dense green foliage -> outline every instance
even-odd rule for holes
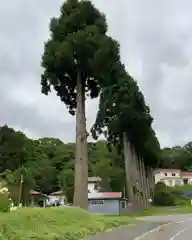
[[[70,114],[74,115],[77,107],[77,76],[79,73],[82,83],[83,99],[87,96],[93,98],[97,97],[102,86],[108,84],[109,76],[115,65],[120,59],[119,52],[119,44],[106,34],[107,30],[107,24],[104,15],[97,10],[90,1],[67,0],[61,7],[60,16],[51,20],[50,29],[51,35],[50,39],[46,42],[43,56],[42,57],[42,66],[44,70],[41,83],[42,87],[42,93],[47,94],[51,91],[51,87],[52,85],[57,94],[69,109]]]
[[[183,196],[183,194],[179,191],[177,187],[167,187],[164,183],[160,182],[156,184],[154,194],[153,200],[153,204],[157,206],[168,206],[185,205],[189,205],[190,203],[190,198],[186,197],[188,196]],[[181,187],[180,191],[182,189]]]
[[[3,212],[8,212],[10,211],[11,203],[11,199],[10,201],[9,197],[7,193],[0,193],[0,210],[1,214]]]
[[[161,162],[160,167],[165,168],[174,168],[183,170],[188,171],[192,171],[192,142],[190,142],[182,146],[175,146],[171,148],[164,148],[161,153]]]
[[[64,143],[58,139],[52,138],[44,138],[37,140],[32,140],[26,137],[23,133],[15,131],[7,126],[0,127],[0,167],[1,179],[5,179],[8,183],[11,191],[14,202],[18,203],[19,185],[22,171],[24,176],[23,191],[23,201],[28,202],[28,196],[27,194],[30,189],[33,189],[48,193],[63,189],[65,190],[70,201],[72,201],[73,192],[74,172],[75,143]],[[103,179],[102,186],[102,190],[123,191],[125,179],[124,178],[124,161],[122,156],[112,147],[112,152],[109,152],[105,141],[100,141],[93,143],[88,143],[89,159],[89,176],[99,176]],[[161,151],[162,155],[161,167],[173,168],[174,167],[189,170],[192,162],[192,150],[190,143],[182,147],[164,149]],[[183,190],[190,189],[190,186],[186,185],[177,190]],[[186,155],[186,159],[182,157]],[[175,156],[177,152],[177,158]]]
[[[116,72],[113,76],[115,80],[114,84],[108,87],[103,88],[100,96],[100,100],[99,109],[95,123],[92,128],[92,134],[95,139],[99,134],[104,133],[107,138],[109,144],[117,145],[122,146],[123,133],[126,133],[128,139],[131,143],[136,151],[138,155],[142,156],[146,165],[153,167],[157,166],[159,162],[160,145],[151,126],[153,120],[150,114],[149,107],[146,105],[144,97],[136,83],[132,77],[127,74],[123,65],[119,64],[117,67]]]
[[[165,184],[160,182],[161,183],[157,183],[155,187],[154,195],[153,200],[153,204],[159,206],[173,206],[174,204],[174,198],[173,194],[170,193],[169,189]]]
[[[60,12],[60,16],[56,18],[52,18],[50,25],[50,38],[45,44],[41,65],[44,71],[41,77],[41,87],[42,93],[47,95],[53,88],[62,102],[64,102],[68,109],[70,114],[76,115],[76,156],[75,167],[74,196],[73,203],[82,208],[87,209],[88,205],[87,198],[88,155],[86,123],[85,102],[86,97],[94,98],[98,97],[100,90],[105,86],[112,85],[112,80],[111,76],[117,63],[120,63],[119,44],[107,35],[107,26],[105,16],[97,10],[93,4],[89,1],[67,0],[61,7]]]
[[[28,202],[28,193],[31,188],[46,193],[50,193],[62,189],[64,189],[68,197],[69,201],[72,201],[73,194],[74,172],[75,144],[71,143],[65,144],[58,139],[50,138],[44,138],[37,140],[28,139],[25,135],[20,132],[16,132],[12,129],[5,126],[0,128],[0,134],[1,138],[0,143],[0,168],[1,178],[7,181],[11,192],[11,196],[15,203],[18,203],[20,178],[22,172],[24,176],[23,191],[22,199],[25,203]],[[103,179],[101,188],[105,190],[122,191],[124,186],[124,174],[122,158],[116,152],[114,148],[112,152],[108,151],[105,141],[98,141],[97,143],[88,143],[89,159],[89,176],[99,176]]]

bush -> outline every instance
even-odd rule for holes
[[[161,182],[160,182],[156,184],[155,187],[153,202],[154,205],[161,206],[171,206],[175,205],[175,201],[176,197],[175,198],[176,194],[175,196],[171,191],[170,188],[165,185],[165,183]]]
[[[186,196],[179,195],[181,196],[176,196],[175,199],[175,205],[190,205],[191,203],[190,202],[190,198],[189,198]]]
[[[165,183],[163,182],[158,182],[155,186],[155,191],[163,191],[161,190],[165,191],[163,190],[167,189],[167,187]]]
[[[10,211],[11,203],[11,202],[7,193],[0,193],[0,212],[8,212]]]
[[[153,201],[154,205],[161,206],[171,206],[175,205],[175,200],[174,195],[170,192],[166,190],[160,190],[155,192]]]
[[[180,191],[176,188],[168,187],[163,183],[159,182],[160,183],[157,183],[155,187],[155,191],[153,200],[153,204],[159,206],[171,206],[182,205],[186,205],[190,204],[190,199],[187,197],[182,195],[182,192]]]

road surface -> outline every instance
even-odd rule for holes
[[[106,233],[98,234],[87,239],[92,240],[147,240],[192,240],[192,214],[180,214],[178,215],[156,216],[145,217],[139,218],[139,223],[124,227],[114,229],[111,231]]]
[[[184,214],[182,215],[176,215],[160,216],[146,217],[141,220],[146,221],[150,221],[154,222],[163,221],[168,221],[168,223],[160,226],[152,230],[150,230],[142,234],[134,239],[135,240],[155,240],[153,239],[160,240],[188,240],[192,239],[192,214]]]

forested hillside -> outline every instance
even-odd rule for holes
[[[52,138],[43,138],[36,140],[32,140],[28,138],[21,132],[17,132],[7,126],[0,127],[0,168],[1,178],[7,181],[13,190],[14,187],[15,197],[17,198],[22,171],[24,176],[23,191],[23,198],[26,196],[29,189],[33,189],[47,193],[63,189],[65,190],[69,200],[72,201],[73,193],[73,186],[74,176],[73,176],[75,153],[75,143],[64,143],[58,139]],[[122,191],[124,187],[124,172],[123,159],[113,148],[112,152],[109,152],[105,141],[99,141],[95,143],[88,143],[89,161],[89,175],[99,176],[103,179],[102,186],[103,190]]]
[[[0,127],[0,167],[1,179],[4,179],[14,190],[16,199],[18,197],[19,187],[22,172],[24,176],[23,191],[23,201],[27,195],[28,189],[33,189],[47,193],[59,190],[64,189],[70,201],[72,201],[73,193],[73,186],[74,176],[73,176],[75,153],[75,143],[63,143],[61,140],[53,138],[43,138],[36,140],[32,140],[28,138],[21,132],[17,132],[7,126]],[[125,186],[124,162],[122,157],[114,148],[110,153],[104,140],[88,144],[89,156],[89,176],[100,176],[103,180],[102,185],[102,189],[108,191],[122,191]],[[188,143],[183,147],[166,148],[161,151],[161,162],[159,167],[166,168],[178,168],[186,170],[192,170],[192,143]]]
[[[180,169],[188,171],[192,171],[192,142],[190,142],[188,143],[181,147],[182,146],[175,146],[171,148],[165,148],[161,150],[161,162],[160,167],[167,168],[173,168]]]

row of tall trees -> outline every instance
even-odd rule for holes
[[[150,189],[152,188],[151,173],[151,168],[157,165],[158,159],[159,144],[151,127],[152,119],[150,115],[149,109],[146,105],[143,96],[139,90],[137,84],[129,75],[120,61],[119,46],[117,42],[107,35],[107,24],[104,15],[97,10],[90,1],[67,0],[62,6],[60,16],[51,20],[50,28],[51,36],[45,45],[45,49],[42,58],[42,66],[44,70],[41,80],[42,91],[45,95],[53,89],[69,109],[69,113],[76,116],[76,147],[75,170],[74,193],[74,204],[86,209],[88,205],[87,189],[88,167],[88,159],[87,136],[85,106],[86,97],[95,98],[100,95],[100,107],[96,122],[92,129],[92,133],[102,133],[105,128],[107,129],[106,139],[108,139],[108,143],[114,146],[118,145],[124,151],[127,186],[127,192],[132,202],[135,203],[139,201],[135,198],[141,199],[141,203],[146,202],[150,195]],[[148,193],[137,194],[138,188],[141,189],[146,183],[149,189]]]
[[[153,179],[153,170],[159,163],[160,146],[151,125],[152,123],[152,119],[148,106],[146,106],[144,98],[133,78],[126,72],[123,65],[119,65],[119,68],[116,73],[117,82],[111,86],[102,90],[100,98],[99,112],[98,112],[96,121],[92,129],[93,134],[96,138],[101,133],[105,134],[109,145],[116,146],[119,150],[124,152],[125,169],[126,177],[127,194],[133,205],[147,207],[149,203],[148,199],[153,197],[154,182]]]

